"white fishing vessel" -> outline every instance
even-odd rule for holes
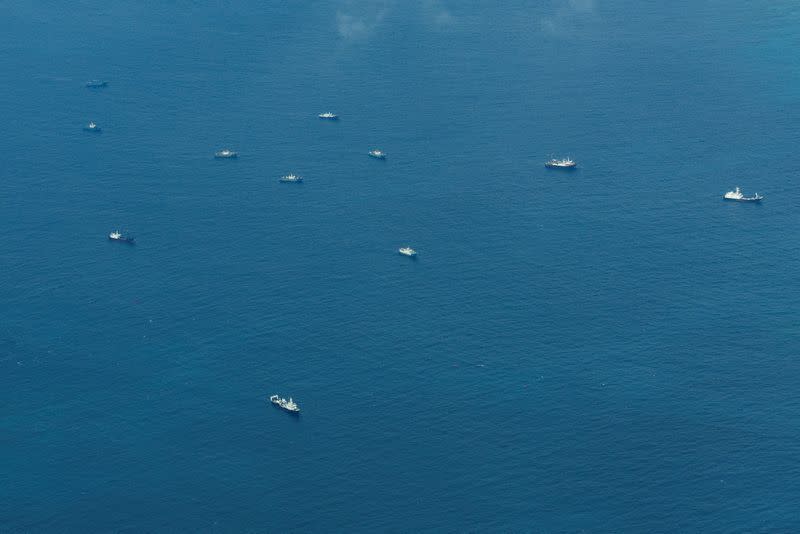
[[[569,158],[565,158],[561,159],[553,158],[545,163],[545,167],[550,168],[557,168],[570,169],[576,167],[576,162]]]
[[[735,190],[726,192],[723,196],[724,200],[728,200],[744,202],[757,202],[761,201],[764,197],[755,192],[754,196],[748,197],[744,196],[739,187],[736,187]]]
[[[91,121],[84,128],[85,131],[94,132],[99,132],[102,130],[101,129],[95,122]]]
[[[413,248],[409,247],[401,247],[398,251],[400,254],[405,256],[412,257],[416,257],[417,253]]]
[[[269,397],[273,405],[284,410],[293,414],[299,414],[300,410],[299,406],[295,403],[291,397],[289,399],[281,398],[277,395],[273,395]]]
[[[332,120],[338,120],[339,116],[331,112],[326,112],[318,115],[319,119]]]
[[[238,157],[238,153],[234,151],[228,149],[224,149],[219,151],[215,152],[215,158],[220,159],[229,159]]]
[[[303,178],[300,176],[292,174],[287,174],[289,175],[282,176],[279,181],[285,183],[298,183],[303,181]]]
[[[369,156],[370,156],[377,159],[385,159],[386,157],[386,153],[380,150],[376,149],[369,151]]]
[[[109,240],[132,244],[136,241],[133,236],[125,236],[119,230],[111,232],[108,236]]]

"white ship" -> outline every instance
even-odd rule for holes
[[[379,159],[385,159],[386,157],[386,153],[380,150],[376,149],[372,150],[368,153],[371,157]]]
[[[416,257],[417,253],[413,248],[409,247],[403,247],[398,250],[400,254],[405,256],[412,257]]]
[[[119,230],[111,232],[108,236],[109,240],[123,242],[132,244],[136,241],[133,236],[125,236]]]
[[[225,149],[215,152],[215,158],[220,159],[225,159],[236,158],[238,157],[238,153],[234,151],[228,149]]]
[[[99,132],[102,130],[101,129],[95,122],[91,121],[84,128],[85,131],[94,132]]]
[[[561,168],[570,169],[576,167],[576,162],[569,158],[559,159],[553,158],[545,163],[545,167],[550,168]]]
[[[300,410],[299,406],[295,403],[291,397],[289,399],[281,398],[277,395],[270,396],[270,400],[275,406],[293,414],[299,414]]]
[[[754,196],[749,197],[745,197],[738,186],[734,191],[729,191],[724,194],[723,197],[725,200],[729,200],[745,202],[758,202],[764,198],[756,192]]]
[[[282,176],[279,181],[281,182],[288,183],[298,183],[303,181],[303,178],[300,176],[292,174]]]
[[[338,120],[339,116],[331,112],[326,112],[318,115],[319,119],[334,120]]]

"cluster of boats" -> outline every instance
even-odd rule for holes
[[[111,232],[108,236],[108,240],[131,244],[135,244],[135,238],[129,235],[125,235],[119,230]],[[270,398],[275,404],[289,411],[300,411],[290,397],[289,401],[274,396]],[[213,154],[216,159],[234,159],[238,157],[238,152],[226,148],[218,151]],[[280,177],[279,182],[284,183],[303,183],[303,177],[292,173]],[[411,247],[404,246],[398,249],[399,254],[416,259],[417,252]],[[385,152],[379,149],[373,149],[367,153],[372,158],[384,160],[388,156]],[[104,81],[97,80],[93,80],[86,83],[86,87],[97,88],[107,87],[108,83]],[[325,120],[338,120],[339,116],[331,112],[326,112],[318,115],[319,118]],[[101,128],[92,120],[83,130],[94,132],[100,132]],[[563,166],[562,163],[566,162],[571,163],[573,167],[575,163],[570,160],[553,160],[555,166]]]
[[[232,159],[238,157],[238,153],[230,149],[223,149],[215,152],[214,157],[217,159]],[[303,179],[301,176],[293,174],[288,174],[281,177],[278,181],[282,183],[302,183]],[[373,149],[368,152],[368,155],[373,158],[384,160],[387,156],[384,151],[377,149]],[[339,116],[331,112],[326,112],[318,115],[319,119],[335,121],[339,119]]]
[[[726,192],[723,196],[724,200],[743,202],[760,202],[764,197],[757,193],[751,196],[745,196],[737,186],[733,191]],[[554,169],[572,170],[577,168],[577,162],[567,156],[566,158],[552,158],[544,163],[545,168]],[[298,406],[291,398],[287,400],[276,395],[271,395],[270,400],[274,405],[291,413],[299,414],[300,410]],[[108,236],[109,240],[131,244],[135,242],[134,236],[126,235],[119,231],[113,231]],[[234,159],[238,157],[237,151],[225,148],[214,153],[215,159]],[[302,183],[304,178],[295,174],[288,174],[280,177],[279,182],[286,183]],[[404,246],[398,249],[398,254],[415,259],[418,253],[409,246]],[[339,121],[339,116],[331,111],[318,114],[318,119],[330,121]],[[369,156],[376,159],[385,160],[388,154],[379,149],[373,149],[368,152]],[[103,88],[108,86],[108,82],[100,80],[91,80],[85,84],[89,88]],[[101,132],[101,128],[92,120],[83,129],[90,132]]]
[[[722,197],[726,200],[745,202],[760,202],[764,197],[756,193],[752,196],[745,196],[737,186],[735,190],[726,192]],[[560,169],[571,170],[577,168],[577,163],[570,158],[552,158],[544,163],[545,167],[549,169]],[[230,149],[222,149],[214,153],[215,159],[234,159],[238,157],[238,153]],[[86,87],[94,89],[108,87],[108,81],[94,79],[86,82]],[[303,178],[294,174],[289,174],[281,177],[279,181],[285,183],[301,183]],[[319,119],[331,121],[339,121],[339,116],[332,112],[324,112],[317,115]],[[386,160],[387,154],[379,149],[374,149],[367,152],[370,157],[377,159]],[[85,131],[98,133],[103,130],[92,120],[84,127]],[[408,247],[399,248],[401,254],[414,257],[417,253]],[[118,234],[117,231],[110,235]]]

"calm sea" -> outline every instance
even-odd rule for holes
[[[683,0],[661,3],[627,0],[463,1],[255,1],[171,2],[0,0],[0,115],[3,123],[0,212],[0,532],[631,532],[800,531],[800,286],[800,159],[800,61],[797,54],[800,7],[790,0]],[[720,195],[736,186],[765,195],[762,205],[725,203]],[[295,419],[269,405],[272,392],[297,399],[304,414]],[[581,166],[574,172],[547,171],[542,164],[551,155],[572,156]],[[137,235],[135,247],[107,241],[106,235],[117,227]],[[225,147],[239,151],[238,160],[216,161],[212,153]],[[416,262],[396,254],[404,244],[420,252]],[[305,177],[304,184],[277,183],[290,171]],[[110,81],[104,90],[84,87],[93,77]],[[323,110],[340,114],[338,123],[316,119]],[[81,131],[91,119],[104,129],[99,135]],[[366,156],[375,147],[389,153],[386,162]]]

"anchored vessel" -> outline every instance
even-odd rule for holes
[[[545,167],[550,168],[561,168],[570,169],[576,167],[577,163],[569,158],[559,159],[553,158],[545,163]]]
[[[334,120],[338,120],[339,116],[331,112],[326,112],[318,115],[319,119]]]
[[[113,231],[108,236],[109,240],[128,243],[132,245],[135,241],[134,236],[127,236],[123,235],[120,231]]]
[[[385,159],[387,154],[380,150],[376,149],[372,150],[368,153],[371,157],[379,159]]]
[[[101,128],[93,121],[88,123],[84,128],[85,131],[94,132],[101,132]]]
[[[724,194],[723,197],[725,200],[729,200],[745,202],[757,202],[761,201],[763,197],[757,193],[753,196],[749,197],[745,197],[738,186],[734,191],[729,191]]]
[[[413,248],[409,247],[403,247],[398,250],[400,254],[405,256],[412,257],[416,257],[417,253]]]
[[[303,178],[300,176],[292,174],[282,176],[279,181],[285,183],[299,183],[303,181]]]
[[[97,80],[91,80],[85,83],[86,87],[91,88],[103,88],[108,86],[108,82],[107,81]]]
[[[299,406],[295,403],[291,397],[287,401],[285,398],[281,398],[277,395],[270,396],[270,400],[275,406],[293,414],[299,414],[300,410]]]
[[[224,150],[217,151],[215,154],[215,158],[220,159],[227,159],[234,158],[238,157],[238,153],[234,151],[227,149],[222,149]]]

